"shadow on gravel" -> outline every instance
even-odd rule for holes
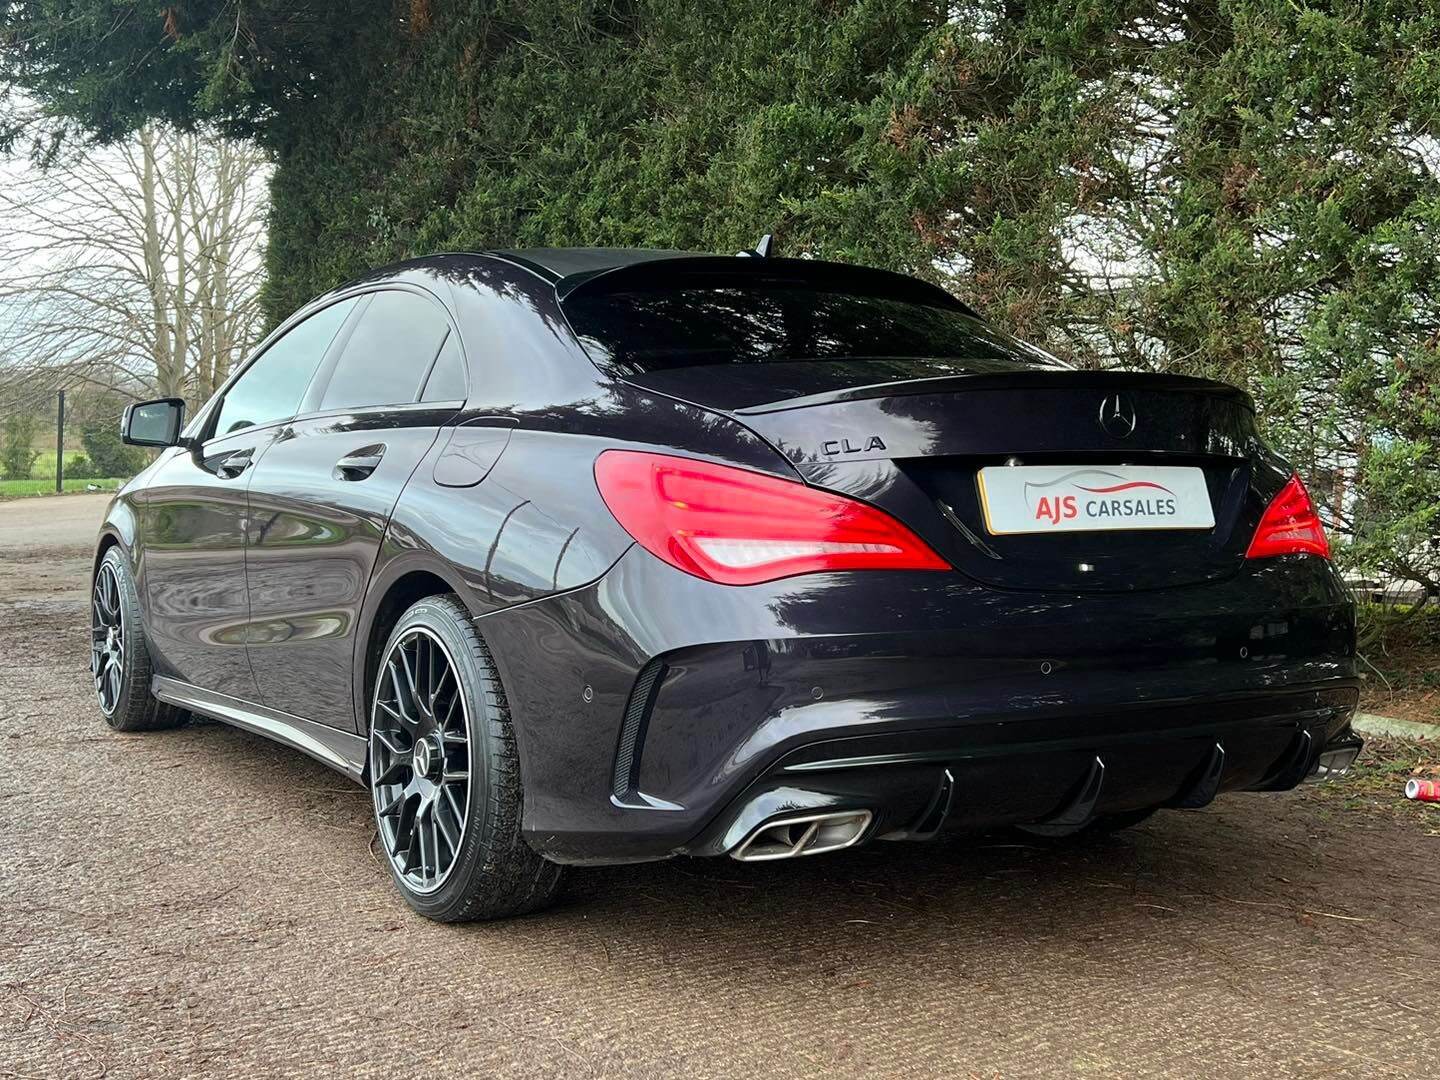
[[[1358,925],[1368,920],[1348,912],[1374,896],[1375,878],[1349,883],[1326,870],[1329,858],[1344,860],[1344,851],[1328,851],[1315,830],[1325,828],[1297,795],[1228,795],[1204,811],[1167,811],[1124,833],[1052,842],[1011,832],[910,843],[877,842],[841,853],[786,862],[741,865],[728,859],[687,859],[604,868],[571,868],[566,888],[550,910],[522,920],[433,930],[490,937],[509,928],[527,939],[534,931],[598,930],[613,939],[661,937],[670,959],[679,964],[719,951],[738,974],[841,956],[850,964],[924,962],[938,949],[965,948],[992,961],[1014,947],[1049,942],[1061,952],[1085,951],[1087,942],[1169,936],[1180,922],[1187,933],[1237,921],[1261,930],[1278,918],[1312,925],[1316,918]],[[373,833],[365,791],[298,754],[224,725],[200,722],[174,735],[174,751],[203,756],[254,801],[279,807],[300,797],[310,808],[292,826],[304,830],[311,814],[328,832],[315,840],[334,844],[359,859]],[[366,884],[390,894],[390,882],[373,852]],[[409,921],[398,895],[370,898]]]

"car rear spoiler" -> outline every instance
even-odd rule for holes
[[[578,293],[593,294],[654,285],[674,285],[681,279],[717,282],[791,281],[958,310],[977,318],[979,313],[937,285],[900,273],[819,260],[784,258],[741,258],[722,256],[686,256],[649,260],[597,270],[584,271],[561,278],[556,284],[557,296],[562,303]]]

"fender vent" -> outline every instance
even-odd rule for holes
[[[626,706],[615,762],[612,781],[612,792],[616,798],[623,798],[637,789],[640,763],[640,754],[645,732],[666,668],[662,660],[658,656],[648,662],[639,673]]]

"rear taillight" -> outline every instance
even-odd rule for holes
[[[870,569],[946,570],[951,567],[902,523],[867,504],[811,488],[799,482],[697,460],[642,452],[613,450],[602,453],[595,463],[595,477],[604,501],[621,526],[644,548],[673,566],[707,580],[730,585],[746,585],[812,572]]]
[[[1328,559],[1330,555],[1329,544],[1319,515],[1300,477],[1296,473],[1267,506],[1246,554],[1246,558],[1260,558],[1286,554],[1309,553]]]

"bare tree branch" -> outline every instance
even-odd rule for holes
[[[20,175],[18,182],[0,188],[0,256],[6,271],[0,279],[0,405],[15,405],[64,385],[101,385],[134,394],[175,395],[198,401],[207,398],[256,339],[260,322],[258,296],[262,279],[268,166],[259,148],[214,136],[147,126],[120,147],[104,148]]]

